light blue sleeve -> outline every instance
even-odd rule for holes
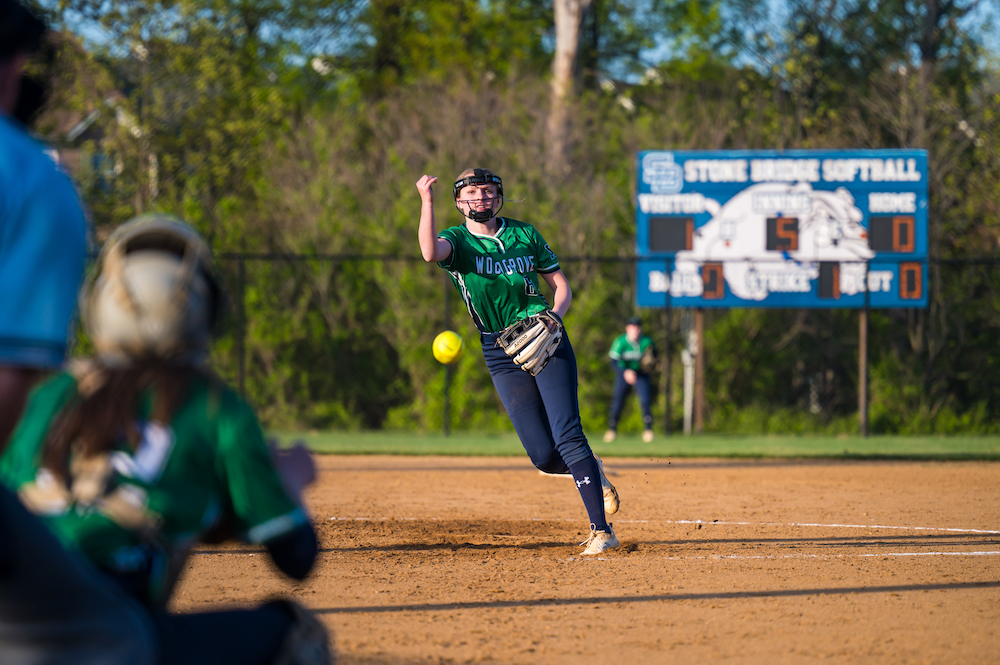
[[[0,364],[46,368],[58,367],[64,359],[86,257],[87,239],[87,222],[77,194],[71,182],[42,151],[40,147],[6,122],[0,123]]]

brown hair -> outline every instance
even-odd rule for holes
[[[101,373],[99,386],[87,395],[83,390],[58,414],[49,430],[42,457],[42,465],[68,484],[70,480],[70,454],[92,456],[111,451],[123,437],[134,450],[139,442],[133,427],[140,400],[148,390],[154,395],[149,419],[168,424],[188,396],[188,389],[193,379],[205,373],[196,367],[171,365],[159,360],[150,360],[134,364],[128,368],[116,369],[97,366],[95,370]]]

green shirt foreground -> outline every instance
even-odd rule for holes
[[[151,402],[149,394],[137,398],[137,427],[142,437],[134,451],[122,439],[111,453],[82,460],[72,457],[73,481],[69,489],[41,464],[43,447],[55,417],[78,395],[76,378],[64,372],[46,381],[33,392],[22,420],[0,462],[0,481],[19,494],[25,504],[43,519],[67,548],[78,551],[101,569],[148,577],[147,601],[154,605],[164,603],[189,549],[223,520],[250,543],[264,543],[306,524],[307,515],[287,491],[272,462],[271,455],[253,410],[230,389],[205,375],[197,375],[188,387],[188,395],[167,425],[144,420]],[[131,570],[153,559],[165,562],[162,570]],[[165,556],[149,557],[151,549]]]
[[[650,337],[641,334],[636,344],[629,341],[626,334],[622,334],[617,338],[614,341],[609,352],[609,357],[613,359],[622,370],[630,369],[638,372],[642,371],[640,367],[640,363],[644,353],[651,347],[653,343]]]

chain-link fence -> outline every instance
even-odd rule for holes
[[[477,334],[446,272],[415,257],[328,255],[224,254],[217,257],[229,297],[228,320],[213,352],[216,369],[248,398],[269,426],[303,428],[385,428],[436,431],[459,429],[502,431],[510,427],[479,355]],[[996,432],[989,414],[1000,411],[1000,354],[996,342],[1000,321],[998,261],[931,261],[929,281],[930,307],[919,310],[871,310],[868,320],[868,364],[859,363],[860,319],[859,310],[781,309],[702,310],[704,371],[698,378],[704,394],[703,423],[708,432],[858,432],[859,391],[867,387],[872,432]],[[654,417],[658,431],[684,429],[686,360],[693,318],[687,309],[635,310],[635,258],[561,257],[561,265],[573,288],[573,303],[566,321],[579,364],[581,413],[587,430],[604,429],[614,380],[606,352],[629,316],[640,313],[660,352],[655,378]],[[466,353],[456,365],[445,368],[432,359],[431,342],[444,329],[456,330],[466,342]],[[619,427],[624,431],[642,428],[638,409],[630,404]],[[869,378],[858,381],[864,366]]]

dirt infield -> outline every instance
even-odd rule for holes
[[[322,541],[316,573],[304,584],[293,585],[273,571],[260,551],[242,546],[204,547],[193,557],[173,604],[178,611],[257,601],[277,593],[293,595],[318,612],[333,631],[342,664],[489,663],[700,663],[721,661],[763,663],[841,662],[1000,663],[1000,463],[868,462],[604,459],[622,498],[622,509],[613,519],[623,549],[596,560],[578,556],[588,527],[581,500],[570,480],[539,475],[524,458],[335,457],[319,457],[320,481],[308,497]]]

